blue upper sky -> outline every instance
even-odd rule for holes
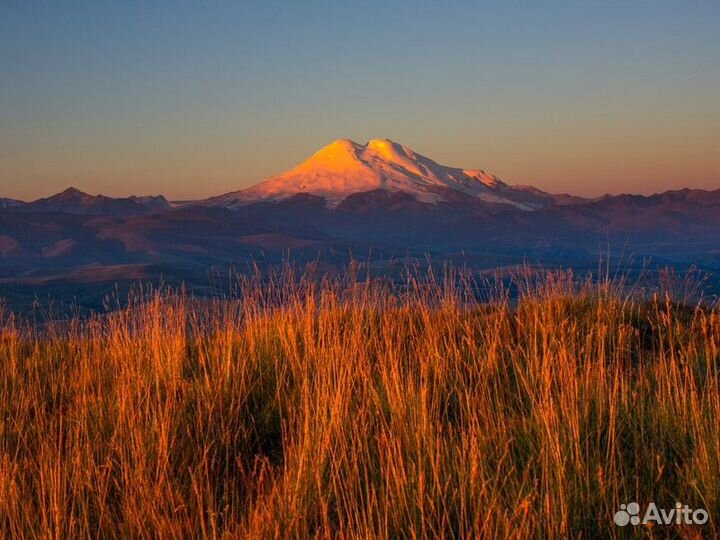
[[[55,192],[69,185],[110,195],[162,193],[175,198],[200,197],[236,189],[288,168],[337,137],[360,141],[387,136],[444,164],[489,170],[509,182],[588,195],[610,192],[652,192],[682,186],[720,188],[720,1],[664,0],[502,2],[442,1],[288,2],[72,1],[0,0],[0,195],[30,198]]]

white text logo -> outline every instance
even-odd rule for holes
[[[615,513],[614,518],[615,524],[622,527],[629,525],[635,526],[641,524],[654,523],[658,525],[687,524],[703,525],[708,522],[709,516],[707,511],[703,509],[693,509],[679,502],[676,503],[674,508],[669,510],[665,509],[659,509],[654,502],[649,503],[647,508],[642,517],[640,515],[640,506],[637,502],[633,502],[626,504],[622,504],[619,511]]]

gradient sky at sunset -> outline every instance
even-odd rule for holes
[[[470,1],[339,1],[141,2],[0,0],[0,195],[28,199],[51,194],[72,185],[93,193],[116,195],[161,193],[178,199],[210,196],[244,187],[289,168],[334,139],[347,137],[362,143],[373,137],[389,137],[446,165],[486,169],[511,183],[532,184],[544,190],[590,195],[621,192],[649,193],[683,186],[720,189],[720,1],[665,0],[480,2]]]

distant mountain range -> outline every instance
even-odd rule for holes
[[[684,266],[694,264],[708,270],[720,270],[720,190],[709,191],[684,189],[649,196],[621,195],[589,199],[566,194],[551,194],[532,187],[509,185],[490,173],[444,166],[388,139],[375,139],[363,145],[347,140],[336,140],[293,169],[252,187],[200,201],[170,202],[161,196],[116,198],[90,195],[73,188],[32,203],[0,198],[0,293],[52,283],[96,283],[168,275],[199,280],[209,268],[243,264],[259,259],[273,262],[288,257],[298,260],[322,260],[331,265],[355,257],[372,258],[379,265],[431,255],[436,261],[451,259],[482,268],[521,263],[591,267],[605,251],[664,264]]]
[[[75,188],[71,187],[62,192],[46,198],[42,198],[28,203],[10,199],[0,199],[0,208],[10,208],[17,212],[54,212],[87,215],[137,215],[170,209],[171,204],[162,196],[114,198],[101,195],[90,195]],[[7,202],[3,206],[3,201]]]

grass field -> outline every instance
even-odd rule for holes
[[[35,326],[4,312],[0,325],[0,535],[5,538],[482,538],[711,537],[720,535],[720,308],[672,286],[642,291],[618,280],[580,281],[564,271],[518,282],[515,294],[499,282],[483,283],[483,301],[477,299],[478,284],[465,274],[408,276],[402,286],[356,280],[352,274],[318,282],[286,271],[264,286],[255,278],[239,284],[239,298],[208,301],[169,291],[137,291],[129,305],[104,315]],[[630,500],[670,508],[678,501],[709,510],[710,520],[704,526],[616,527],[612,515]]]

